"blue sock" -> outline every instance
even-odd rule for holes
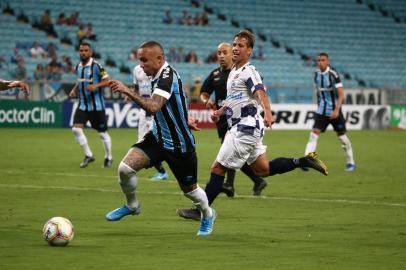
[[[293,170],[298,167],[299,167],[299,159],[295,158],[277,158],[270,161],[269,162],[269,166],[270,174],[268,175],[272,176],[276,174],[282,174]]]
[[[212,173],[211,174],[210,179],[205,188],[205,192],[206,192],[209,204],[210,205],[211,205],[218,195],[221,193],[224,180],[225,177]]]

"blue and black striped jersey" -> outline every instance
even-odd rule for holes
[[[103,93],[103,88],[99,87],[93,91],[86,90],[90,84],[95,84],[99,83],[104,79],[108,78],[108,74],[100,64],[91,57],[88,62],[84,65],[80,62],[76,67],[77,83],[77,87],[79,99],[79,104],[78,108],[83,111],[100,111],[105,110],[105,107]]]
[[[336,105],[336,101],[338,97],[337,89],[343,86],[340,79],[338,72],[329,66],[323,73],[319,70],[316,71],[314,77],[314,81],[317,93],[318,106],[317,113],[326,116],[330,116]]]
[[[164,149],[174,152],[184,153],[194,151],[195,149],[195,140],[191,131],[188,125],[188,116],[187,99],[182,87],[182,82],[177,72],[166,62],[165,63],[152,81],[152,95],[159,95],[167,99],[166,103],[154,117],[154,123],[152,131],[156,139]]]

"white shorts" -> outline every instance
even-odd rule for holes
[[[255,162],[258,157],[266,152],[266,146],[262,142],[262,138],[238,131],[229,131],[226,135],[216,158],[216,161],[225,167],[231,169],[240,169],[246,162],[249,165]]]
[[[146,116],[146,111],[142,109],[140,109],[139,113],[138,132],[138,141],[141,141],[147,132],[148,133],[152,128],[153,123],[154,119],[153,116]]]

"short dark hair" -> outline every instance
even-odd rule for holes
[[[244,29],[242,30],[234,36],[234,38],[238,37],[240,38],[244,38],[248,41],[247,42],[248,47],[253,48],[255,43],[255,35],[251,32],[248,30]]]
[[[92,48],[92,47],[90,43],[86,42],[82,42],[79,47],[82,46],[88,46],[91,50]]]
[[[329,58],[329,55],[325,52],[321,52],[319,53],[319,57],[322,56],[326,56],[324,57]]]
[[[149,41],[142,43],[139,47],[139,49],[144,48],[159,47],[162,52],[162,54],[164,54],[164,50],[162,46],[159,42],[153,41]]]

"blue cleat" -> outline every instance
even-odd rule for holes
[[[214,222],[217,216],[215,209],[212,208],[212,217],[210,217],[202,218],[201,221],[199,230],[197,233],[198,236],[206,236],[210,235],[213,231]]]
[[[356,165],[354,164],[348,163],[346,166],[345,171],[350,172],[351,172],[355,171],[356,167]]]
[[[157,172],[152,178],[149,179],[152,181],[159,181],[166,180],[168,179],[168,175],[165,171],[165,173],[161,173]]]
[[[141,207],[139,205],[138,207],[134,209],[130,209],[128,206],[124,205],[125,206],[116,209],[110,212],[106,215],[106,219],[109,221],[117,221],[127,215],[139,215],[141,211]]]

